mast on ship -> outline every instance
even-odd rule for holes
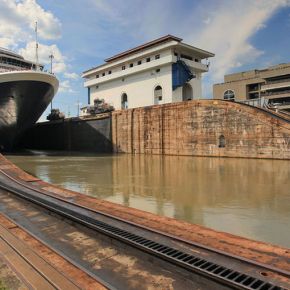
[[[36,66],[36,71],[39,70],[39,66],[38,51],[38,42],[37,27],[37,20],[35,23],[35,50]]]

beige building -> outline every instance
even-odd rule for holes
[[[276,65],[268,68],[258,70],[258,69],[249,71],[231,74],[224,76],[224,83],[213,85],[213,95],[215,99],[220,99],[240,101],[256,105],[266,105],[281,109],[290,111],[290,63]]]

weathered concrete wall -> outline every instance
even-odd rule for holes
[[[232,102],[227,102],[219,100],[198,100],[155,106],[112,112],[112,139],[114,152],[183,155],[210,156],[239,157],[290,159],[290,124],[283,120],[259,109]],[[221,134],[225,137],[225,148],[218,147]]]
[[[112,152],[111,133],[111,118],[108,116],[104,118],[84,120],[76,118],[42,123],[38,123],[26,133],[20,143],[20,147],[25,148],[44,150],[46,150],[92,151],[106,153]]]

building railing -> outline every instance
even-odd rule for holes
[[[273,80],[267,81],[265,85],[279,83],[289,82],[290,80],[290,78],[285,78],[287,79],[283,79]]]
[[[264,107],[267,103],[268,105],[268,99],[266,99],[263,97],[259,98],[244,100],[237,100],[235,101],[241,103],[257,107]]]
[[[267,92],[261,92],[261,96],[269,96],[278,95],[285,94],[289,93],[290,95],[290,90],[282,90],[284,91],[274,92],[271,91]]]
[[[29,69],[30,68],[14,67],[9,68],[5,67],[1,67],[0,65],[0,71],[1,73],[8,72],[26,71],[28,72],[33,71],[37,71],[35,68],[31,68]],[[55,74],[48,71],[47,70],[39,69],[38,71],[39,71],[54,75],[55,75]]]

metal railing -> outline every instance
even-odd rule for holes
[[[271,80],[266,82],[268,83],[264,84],[262,85],[268,85],[272,84],[279,83],[289,82],[290,80],[290,78],[284,78],[286,79]]]
[[[272,91],[266,92],[261,92],[261,96],[269,96],[276,95],[285,94],[289,93],[290,95],[290,90],[282,90],[284,91],[274,92],[270,92]]]
[[[244,100],[236,100],[236,102],[246,104],[251,106],[260,107],[264,107],[266,103],[267,105],[268,103],[268,99],[266,99],[263,97],[259,98]]]

